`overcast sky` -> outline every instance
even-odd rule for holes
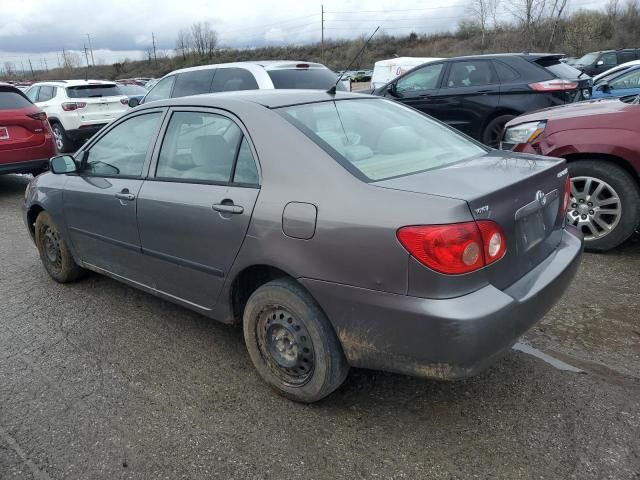
[[[30,58],[35,69],[57,66],[59,52],[64,49],[83,53],[84,44],[89,45],[85,34],[90,33],[96,63],[111,63],[127,58],[140,60],[145,49],[151,46],[153,31],[159,49],[173,50],[177,31],[197,21],[209,21],[218,34],[221,46],[238,47],[250,47],[288,43],[306,43],[320,40],[321,29],[320,2],[297,0],[242,0],[238,1],[220,0],[0,0],[0,64],[11,60],[19,70],[22,64],[26,70]],[[412,31],[423,32],[447,31],[455,28],[459,20],[466,15],[466,0],[340,0],[324,1],[326,38],[350,38],[373,31],[378,24],[389,34],[407,34]],[[568,0],[571,4],[582,0]]]

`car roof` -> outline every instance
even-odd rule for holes
[[[236,102],[248,102],[258,104],[268,108],[277,108],[285,106],[336,100],[359,99],[379,99],[383,98],[364,94],[338,91],[334,95],[322,90],[282,89],[263,89],[261,90],[247,90],[228,92],[213,93],[175,98],[143,104],[137,108],[176,106],[202,106],[217,107],[222,103],[230,105]]]
[[[559,59],[565,56],[564,54],[560,53],[532,53],[506,53],[484,54],[464,56],[454,57],[443,59],[443,61],[458,60],[465,59],[463,60],[478,59],[504,58],[515,57],[520,57],[531,61],[535,61],[539,59],[548,57],[551,58],[555,57]]]
[[[101,80],[50,80],[38,82],[33,84],[33,86],[49,85],[53,85],[66,87],[73,86],[96,85],[115,85],[115,82],[111,81]]]
[[[218,68],[244,68],[248,70],[256,70],[260,69],[265,70],[288,69],[295,69],[297,65],[306,65],[311,69],[327,69],[325,65],[318,63],[304,61],[290,60],[265,60],[261,61],[248,61],[225,63],[204,65],[179,69],[169,72],[166,76],[179,73]]]

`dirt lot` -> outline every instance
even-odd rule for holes
[[[630,243],[608,255],[586,255],[577,279],[564,298],[524,340],[529,344],[585,372],[564,371],[534,356],[514,350],[486,373],[462,382],[444,383],[370,371],[353,371],[344,386],[328,399],[312,406],[297,405],[277,396],[258,378],[245,351],[240,329],[225,326],[95,274],[74,285],[57,285],[46,276],[19,214],[26,177],[8,176],[0,178],[0,479],[334,479],[338,478],[395,479],[640,479],[640,243]]]

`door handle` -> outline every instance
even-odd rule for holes
[[[486,89],[482,90],[478,90],[477,93],[482,94],[494,93],[495,91],[496,90],[489,89]]]
[[[244,209],[242,206],[226,203],[221,203],[219,204],[215,204],[212,206],[213,210],[217,211],[221,213],[240,214],[244,213]]]
[[[115,194],[115,197],[121,200],[131,201],[135,200],[135,195],[128,192],[128,189],[127,191],[123,191]]]

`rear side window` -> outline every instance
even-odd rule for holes
[[[280,108],[278,112],[353,174],[365,181],[376,181],[421,172],[448,165],[487,153],[485,148],[438,122],[396,102],[380,99],[330,101]]]
[[[519,78],[520,76],[517,71],[510,67],[504,63],[499,61],[494,61],[494,65],[498,75],[499,79],[502,83],[507,83],[515,80]]]
[[[633,50],[627,50],[620,52],[618,55],[618,63],[621,64],[631,61],[635,60],[636,56]]]
[[[33,87],[32,87],[26,92],[26,96],[33,102],[35,102],[36,101],[39,90],[40,87],[36,86]]]
[[[178,74],[171,96],[174,97],[180,97],[200,94],[209,93],[214,75],[216,69],[205,69],[188,72]]]
[[[216,72],[211,90],[213,92],[235,91],[244,90],[253,90],[259,88],[257,82],[252,73],[245,69],[241,68],[219,68]]]
[[[50,86],[41,86],[37,97],[37,102],[45,102],[50,100],[55,96],[56,92],[56,87]]]
[[[327,90],[337,83],[338,77],[333,72],[326,68],[302,69],[291,69],[269,70],[268,74],[272,81],[276,89],[318,89]],[[337,90],[346,90],[346,87],[340,83],[336,87]]]
[[[468,87],[487,85],[498,83],[492,68],[490,62],[486,61],[472,60],[474,61],[465,61],[452,63],[448,78],[444,85],[449,88]]]
[[[26,97],[19,93],[14,91],[8,90],[0,89],[0,110],[6,110],[19,109],[31,106],[32,104]]]
[[[156,84],[149,92],[144,99],[144,102],[147,103],[153,101],[164,100],[170,98],[173,85],[175,80],[175,76],[171,76],[163,79]]]
[[[111,85],[84,85],[69,87],[66,88],[67,96],[70,98],[93,98],[113,96],[119,96],[121,93],[116,84]]]

